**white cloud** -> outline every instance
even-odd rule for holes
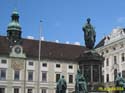
[[[116,20],[118,21],[116,22],[123,23],[125,22],[125,17],[120,17]]]

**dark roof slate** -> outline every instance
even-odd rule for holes
[[[86,50],[88,50],[83,46],[74,45],[68,44],[62,44],[53,42],[43,41],[41,43],[41,60],[42,58],[47,59],[66,60],[74,60],[80,56],[80,54]],[[26,57],[36,59],[38,59],[39,43],[39,41],[37,40],[26,39],[22,39],[22,46],[24,50],[24,52],[26,55]],[[0,53],[1,57],[3,55],[9,55],[9,49],[8,45],[9,47],[8,43],[9,43],[6,37],[4,36],[0,36]]]
[[[104,43],[106,42],[104,42],[106,38],[105,36],[95,47],[96,48],[98,48],[104,46]]]

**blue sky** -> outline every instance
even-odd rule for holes
[[[59,40],[59,42],[64,43],[67,41],[71,42],[69,43],[80,42],[82,46],[83,44],[84,46],[84,34],[82,30],[82,26],[86,23],[86,19],[89,17],[91,18],[91,22],[95,28],[96,34],[96,43],[97,43],[101,40],[103,36],[109,34],[112,30],[114,28],[119,27],[117,26],[124,27],[125,27],[125,0],[1,0],[0,5],[0,35],[6,35],[7,26],[11,19],[10,17],[12,13],[12,12],[15,8],[16,7],[20,15],[20,23],[22,27],[22,35],[25,39],[28,36],[32,36],[36,38],[37,40],[39,36],[40,20],[43,20],[42,25],[42,36],[44,36],[45,40],[55,42],[55,40]]]

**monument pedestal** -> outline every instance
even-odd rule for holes
[[[100,84],[102,81],[102,65],[104,58],[97,53],[96,51],[92,50],[87,50],[79,56],[78,60],[79,64],[79,68],[82,73],[84,76],[88,84],[88,90],[91,91],[99,91],[97,90],[99,86],[100,88]]]

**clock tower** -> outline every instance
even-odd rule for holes
[[[21,45],[21,33],[22,33],[20,24],[19,23],[19,15],[17,11],[15,10],[12,12],[11,21],[8,26],[7,31],[7,38],[9,41],[9,47],[11,48],[15,45]]]
[[[11,51],[10,52],[10,57],[22,58],[26,58],[26,56],[23,51],[22,42],[21,33],[22,33],[20,24],[19,23],[19,15],[17,11],[15,9],[12,13],[11,17],[11,21],[8,25],[7,32],[7,38],[9,42],[9,47]]]

